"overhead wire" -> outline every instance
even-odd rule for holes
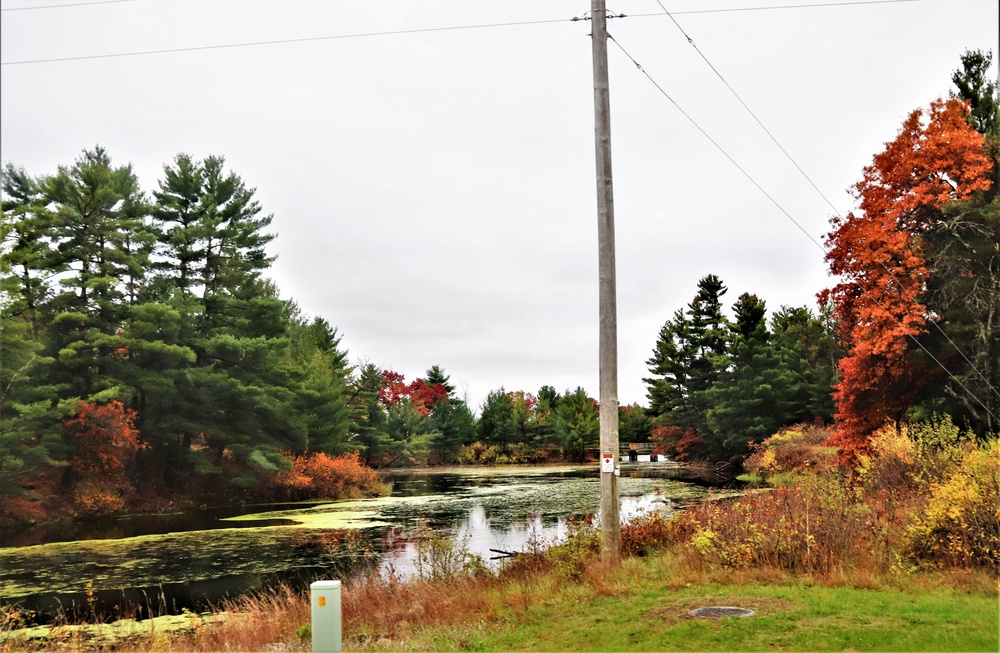
[[[578,19],[563,19],[542,20],[436,27],[361,33],[282,39],[226,44],[172,48],[153,50],[53,58],[4,62],[0,62],[2,66],[22,65],[125,57],[224,49],[228,49],[283,44],[312,42],[347,39],[426,33],[519,26],[547,24],[573,21]]]
[[[806,172],[751,109],[739,94],[711,62],[677,20],[671,12],[666,9],[661,0],[656,0],[664,14],[668,16],[680,32],[703,60],[772,141],[809,184],[833,211],[836,216],[844,215],[822,191]],[[936,320],[927,320],[965,361],[995,395],[1000,397],[1000,393],[954,341],[948,335]],[[888,266],[885,262],[881,262],[883,269],[901,285],[906,285]],[[819,246],[824,254],[828,254],[826,248]]]
[[[569,22],[582,20],[578,17],[569,19],[556,19],[423,28],[387,31],[259,41],[229,44],[222,44],[115,53],[0,62],[0,66],[26,65],[139,56],[237,48],[320,41],[426,33],[449,31]],[[686,15],[794,9],[823,8],[841,6],[866,5],[908,2],[919,2],[925,0],[846,0],[848,1],[795,5],[777,5],[758,7],[738,7],[715,9],[699,9],[675,12],[678,15]],[[3,11],[18,11],[36,9],[81,6],[87,4],[97,4],[131,2],[136,0],[93,0],[92,2],[61,5],[53,5],[4,9]],[[630,14],[628,17],[655,17],[664,15],[659,13],[651,14]],[[619,17],[627,17],[623,13]]]
[[[664,97],[668,99],[687,120],[713,144],[723,156],[727,159],[790,221],[812,242],[823,251],[827,250],[771,195],[766,191],[746,169],[742,166],[685,111],[644,68],[609,32],[608,39],[616,45],[619,49],[654,86]],[[922,350],[954,381],[994,419],[1000,420],[986,404],[959,379],[932,353],[918,340],[913,335],[907,336]],[[890,315],[897,323],[902,324],[900,320],[894,316]]]
[[[67,8],[94,5],[111,4],[137,1],[135,0],[94,0],[86,2],[52,5],[33,6],[9,8],[0,8],[0,12],[21,11],[28,11],[44,9]]]
[[[684,10],[672,12],[676,15],[706,14],[780,10],[787,9],[801,9],[864,5],[891,4],[917,2],[922,2],[927,0],[850,0],[841,2],[832,2],[792,5],[778,5],[755,7],[733,7],[714,9]],[[629,14],[629,17],[662,17],[662,13],[644,13],[642,14]]]

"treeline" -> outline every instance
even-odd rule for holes
[[[559,393],[545,386],[536,394],[495,390],[476,412],[455,394],[448,375],[436,365],[410,383],[397,373],[370,363],[352,366],[337,330],[322,318],[308,318],[267,279],[270,216],[263,214],[254,192],[216,156],[200,160],[181,154],[167,167],[154,192],[144,193],[130,165],[117,166],[100,146],[52,174],[34,177],[12,164],[5,165],[0,290],[0,521],[42,519],[68,513],[94,515],[179,503],[260,500],[320,494],[379,491],[375,477],[364,475],[361,466],[581,460],[598,441],[597,404],[581,389]],[[650,427],[642,408],[623,408],[623,427],[647,441]],[[333,469],[356,482],[342,488],[330,480]]]
[[[781,307],[768,321],[765,301],[750,293],[741,294],[732,307],[735,322],[724,315],[722,299],[728,289],[716,275],[707,275],[699,281],[697,293],[685,309],[676,311],[661,329],[651,358],[647,362],[651,375],[646,380],[650,402],[649,413],[656,423],[652,432],[660,447],[681,460],[694,459],[739,463],[749,454],[751,447],[789,425],[806,422],[830,423],[834,412],[831,389],[842,350],[838,344],[829,310],[817,315],[806,307]]]

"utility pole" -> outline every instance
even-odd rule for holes
[[[613,566],[620,566],[620,513],[618,479],[619,469],[618,398],[617,379],[617,331],[616,280],[612,168],[610,140],[610,113],[607,50],[607,33],[605,0],[591,0],[594,89],[599,258],[599,359],[600,393],[599,402],[601,469],[600,475],[601,501],[602,563]]]

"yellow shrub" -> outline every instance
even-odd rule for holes
[[[952,467],[942,481],[931,484],[929,500],[922,514],[916,515],[909,531],[909,551],[915,558],[932,560],[941,566],[961,566],[986,565],[1000,568],[1000,459],[1000,439],[994,438],[980,446],[970,443],[965,446],[966,452],[960,461]]]

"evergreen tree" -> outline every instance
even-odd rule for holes
[[[387,430],[387,412],[379,400],[383,382],[383,373],[379,367],[371,363],[366,363],[360,367],[352,381],[349,404],[353,412],[353,419],[350,429],[350,444],[357,448],[367,465],[375,465],[388,454],[390,440]]]
[[[0,225],[0,240],[3,244],[0,253],[2,272],[0,279],[0,292],[4,293],[4,314],[10,318],[25,318],[28,322],[32,338],[39,340],[42,322],[48,322],[40,314],[52,295],[52,278],[63,270],[53,262],[54,251],[48,238],[49,216],[39,184],[22,169],[9,164],[4,167],[2,185],[4,199],[2,207],[3,216]]]
[[[573,393],[567,391],[561,398],[556,409],[556,432],[562,443],[565,455],[571,460],[582,461],[585,457],[587,450],[598,448],[600,435],[599,414],[597,403],[589,397],[583,387],[578,387]]]
[[[557,421],[556,410],[559,404],[561,397],[552,385],[544,385],[539,389],[537,403],[535,410],[534,439],[536,446],[542,447],[554,445],[562,445],[561,437],[557,430]]]
[[[200,162],[181,154],[164,171],[152,216],[157,226],[160,262],[153,292],[181,314],[182,342],[196,354],[193,363],[177,371],[182,403],[174,409],[198,430],[181,435],[177,460],[169,460],[168,468],[197,470],[219,474],[226,453],[232,458],[233,480],[239,484],[252,483],[258,474],[273,471],[279,451],[336,450],[347,435],[343,419],[327,424],[322,421],[344,413],[342,386],[338,388],[332,358],[314,354],[318,346],[293,348],[289,334],[296,329],[294,307],[281,300],[274,285],[262,276],[272,262],[264,248],[275,236],[264,231],[272,219],[262,214],[253,192],[236,173],[225,171],[223,157],[210,157]],[[173,458],[171,440],[167,440],[168,458]]]
[[[389,447],[390,453],[386,465],[405,465],[426,464],[429,455],[434,442],[440,438],[441,434],[434,430],[434,422],[417,410],[409,398],[403,398],[389,408],[386,420],[386,431],[389,437]]]
[[[503,387],[490,392],[485,399],[480,411],[480,416],[478,424],[479,436],[482,442],[489,445],[496,445],[500,447],[501,451],[505,452],[509,444],[514,440],[516,432],[515,416],[510,397]]]
[[[766,307],[764,302],[755,295],[743,293],[733,307],[738,321],[732,327],[731,367],[722,372],[711,388],[702,392],[703,404],[710,406],[705,414],[709,430],[705,441],[713,459],[737,461],[748,455],[748,444],[762,441],[777,431],[787,412],[787,399],[793,379],[781,365],[766,328]]]
[[[136,301],[138,280],[142,278],[148,263],[154,235],[146,229],[144,219],[148,210],[131,166],[113,167],[110,156],[102,147],[84,152],[72,167],[60,167],[56,175],[43,178],[40,187],[46,203],[52,207],[47,233],[58,249],[55,267],[66,271],[59,281],[63,289],[53,300],[58,311],[78,313],[87,317],[89,323],[103,333],[113,333],[121,324],[127,311],[127,305]]]
[[[306,434],[306,452],[343,453],[349,449],[348,436],[351,420],[348,398],[349,369],[346,350],[340,350],[340,335],[321,317],[308,322],[293,307],[293,315],[289,329],[290,346],[288,352],[294,386],[293,417]]]
[[[426,371],[424,379],[427,385],[432,387],[436,385],[440,385],[444,387],[447,393],[448,398],[452,398],[456,387],[450,383],[450,378],[438,365],[434,365]]]
[[[826,423],[832,422],[834,411],[832,388],[836,380],[837,363],[844,352],[837,341],[834,324],[828,309],[824,309],[817,315],[806,307],[790,307],[784,306],[771,317],[772,342],[784,366],[795,374],[796,382],[790,391],[791,415],[788,419],[801,422],[819,419]]]
[[[704,417],[707,407],[703,402],[701,393],[711,387],[726,364],[727,320],[722,313],[721,297],[728,290],[716,275],[707,275],[699,281],[697,294],[685,311],[679,311],[661,328],[652,357],[646,362],[653,376],[644,379],[649,388],[650,413],[667,424],[704,431],[708,428]]]
[[[637,443],[650,441],[652,426],[652,422],[645,409],[637,404],[619,406],[619,441]]]
[[[435,403],[429,416],[432,430],[440,434],[435,443],[434,448],[443,461],[449,462],[453,460],[462,446],[473,443],[477,435],[477,425],[475,416],[463,401],[454,399]]]
[[[967,50],[961,57],[962,68],[953,71],[952,80],[958,92],[950,94],[969,103],[970,111],[968,118],[970,125],[981,134],[1000,136],[1000,96],[998,92],[997,82],[990,77],[989,72],[992,63],[993,53],[979,50],[971,51]]]

